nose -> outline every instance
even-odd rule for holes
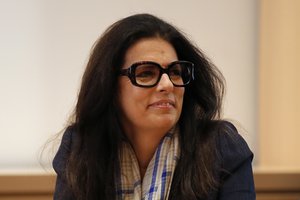
[[[161,78],[157,85],[157,90],[160,91],[164,91],[171,92],[173,90],[174,86],[170,79],[168,75],[164,73],[165,74],[162,74]]]

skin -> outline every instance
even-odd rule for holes
[[[160,141],[164,136],[178,121],[181,113],[183,101],[184,91],[184,87],[174,87],[167,74],[163,74],[160,81],[155,87],[149,88],[143,88],[135,86],[131,83],[128,77],[124,76],[120,76],[119,81],[119,101],[121,112],[121,122],[124,130],[136,154],[140,169],[141,178],[143,177],[150,161],[153,156]],[[158,63],[164,67],[174,61],[178,60],[178,58],[175,50],[171,44],[160,38],[143,38],[131,46],[127,51],[124,58],[124,69],[128,68],[134,63],[140,61],[153,61]]]

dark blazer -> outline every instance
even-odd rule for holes
[[[221,158],[220,162],[223,169],[220,175],[221,179],[221,185],[218,191],[211,193],[209,200],[255,200],[256,198],[253,177],[252,167],[251,163],[253,158],[253,154],[245,141],[237,132],[235,128],[232,124],[228,123],[233,131],[229,135],[228,133],[220,134],[217,139],[218,146],[220,149]],[[54,194],[54,200],[62,199],[65,200],[71,200],[76,199],[69,194],[61,192],[66,189],[66,184],[64,176],[66,162],[71,150],[72,141],[76,134],[71,129],[67,129],[64,134],[58,151],[53,161],[53,167],[57,174],[56,186]],[[64,193],[64,197],[60,195]]]

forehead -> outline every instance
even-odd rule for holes
[[[125,66],[127,66],[140,61],[151,61],[156,62],[163,65],[178,60],[176,52],[173,46],[168,42],[160,38],[154,37],[156,38],[146,38],[139,40],[131,46],[128,49],[125,54],[124,58],[124,62]]]

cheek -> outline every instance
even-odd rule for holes
[[[185,92],[184,88],[179,88],[181,89],[177,90],[176,95],[179,105],[180,103],[180,109],[182,107],[184,96],[184,90]]]
[[[122,111],[125,116],[129,117],[133,115],[136,115],[140,113],[144,110],[146,105],[147,105],[147,100],[148,96],[145,90],[132,86],[130,82],[129,85],[126,83],[124,83],[120,88],[119,97],[119,101],[120,107]]]

